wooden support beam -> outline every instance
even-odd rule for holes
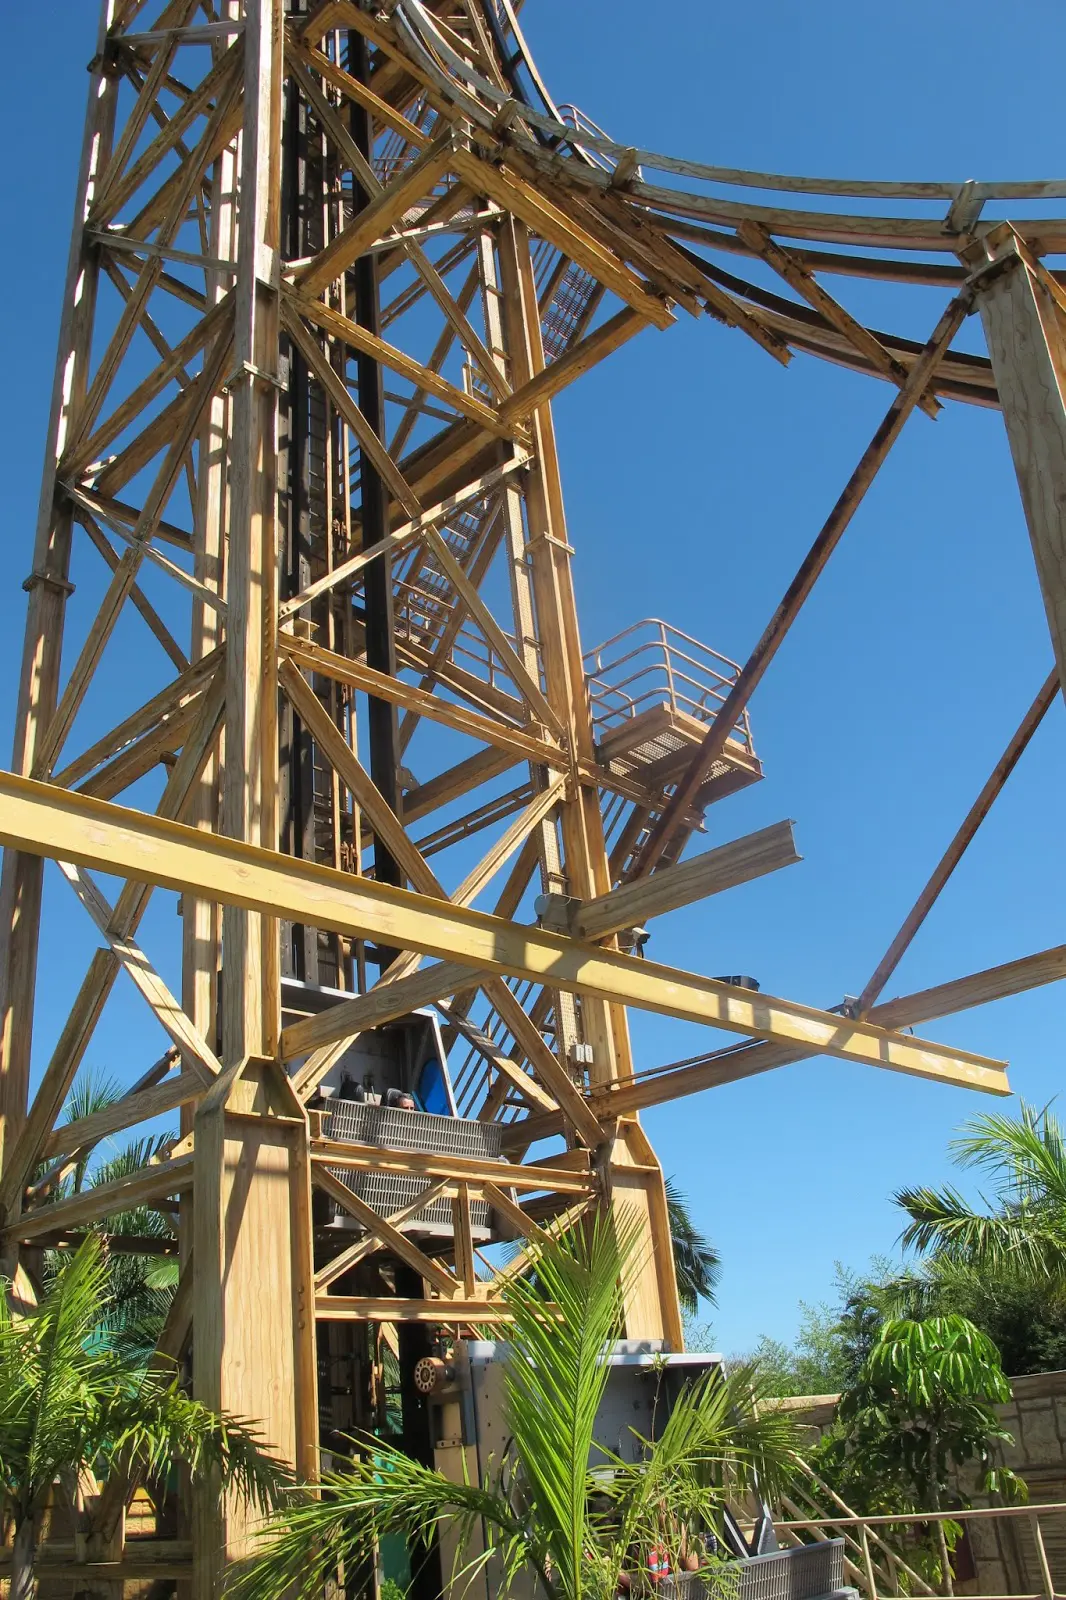
[[[190,665],[189,660],[139,585],[135,582],[130,593],[130,600],[178,672],[184,672]],[[95,519],[84,508],[78,507],[76,516],[90,540],[112,572],[117,570],[120,559]]]
[[[632,875],[645,876],[655,868],[679,822],[695,799],[713,763],[719,759],[735,725],[820,576],[915,406],[934,380],[938,366],[972,306],[972,291],[966,288],[950,302],[860,460],[729,693],[646,841]]]
[[[381,1242],[388,1249],[446,1297],[458,1294],[463,1286],[452,1274],[431,1259],[385,1217],[375,1211],[318,1162],[312,1162],[312,1182]]]
[[[105,800],[115,799],[147,773],[171,758],[184,744],[197,719],[203,700],[203,695],[187,701],[166,720],[147,732],[77,785],[81,792]]]
[[[524,414],[520,411],[499,414],[483,402],[466,393],[393,345],[352,321],[333,308],[305,294],[297,293],[285,296],[293,311],[348,348],[367,354],[496,436],[511,439],[523,431],[515,425]],[[508,409],[512,404],[513,398],[507,402]]]
[[[879,996],[953,873],[1058,693],[1059,673],[1056,667],[1048,676],[990,776],[863,991],[856,1008],[859,1014],[866,1014]]]
[[[483,985],[487,998],[529,1062],[535,1075],[552,1096],[562,1112],[566,1122],[590,1150],[595,1150],[603,1140],[598,1118],[590,1110],[580,1090],[543,1038],[539,1028],[525,1010],[502,976],[487,979]]]
[[[484,1158],[363,1146],[334,1140],[316,1139],[311,1143],[312,1163],[316,1166],[331,1166],[371,1172],[386,1172],[466,1183],[477,1186],[486,1181],[501,1187],[587,1196],[597,1188],[598,1178],[589,1168],[587,1157],[583,1166],[576,1158],[585,1152],[567,1152],[568,1165],[543,1163],[521,1165]]]
[[[345,1321],[385,1323],[424,1323],[481,1327],[510,1321],[512,1314],[504,1304],[488,1298],[417,1300],[395,1298],[345,1297],[320,1294],[315,1297],[315,1315],[317,1321]]]
[[[452,157],[452,169],[476,193],[485,195],[507,211],[520,218],[533,232],[548,240],[611,290],[647,321],[661,329],[669,327],[675,319],[666,302],[652,293],[633,270],[521,177],[483,159],[471,150],[457,148]]]
[[[367,1256],[386,1246],[382,1236],[375,1232],[368,1232],[316,1272],[314,1282],[315,1292],[322,1292]],[[394,1231],[416,1218],[437,1200],[451,1193],[453,1186],[446,1180],[426,1183],[414,1200],[388,1216],[386,1221]]]
[[[985,1004],[1066,978],[1066,946],[1059,946],[885,1002],[870,1009],[867,1020],[892,1029],[910,1027]],[[593,1095],[590,1102],[601,1117],[622,1116],[804,1060],[808,1053],[774,1044],[759,1044],[720,1051]],[[548,1137],[562,1129],[558,1113],[552,1118],[512,1124],[514,1138],[526,1143],[532,1137]]]
[[[483,975],[508,975],[745,1034],[804,1045],[808,1050],[995,1092],[1007,1092],[1004,1063],[881,1029],[872,1025],[635,958],[276,853],[236,840],[200,831],[4,772],[0,777],[0,840],[12,847],[199,894],[205,898],[360,937],[380,938],[395,947],[460,961]]]
[[[41,1083],[18,1144],[5,1161],[0,1191],[0,1214],[10,1216],[39,1157],[40,1150],[69,1091],[120,969],[119,957],[111,948],[94,956]],[[164,818],[180,815],[216,736],[221,713],[221,682],[216,678],[216,685],[209,690],[161,797],[159,811]],[[141,884],[126,884],[115,907],[112,932],[124,938],[132,937],[145,910],[150,890]]]
[[[68,1094],[120,969],[118,958],[109,950],[97,950],[95,954],[43,1075],[19,1138],[5,1154],[4,1170],[0,1184],[0,1217],[7,1218],[18,1206],[22,1192],[38,1162],[43,1145]]]
[[[893,1028],[910,1026],[982,1005],[1066,978],[1066,944],[1005,963],[920,991],[884,1002],[872,1008],[868,1017],[882,1026]]]
[[[447,900],[446,893],[365,769],[323,705],[292,662],[283,660],[278,669],[279,684],[322,754],[354,797],[375,835],[385,846],[410,883],[421,893]]]
[[[501,868],[550,814],[565,793],[566,778],[561,774],[545,786],[528,804],[465,877],[452,897],[453,902],[460,905],[470,905]]]
[[[231,345],[230,331],[224,329],[217,337],[199,378],[190,386],[181,423],[168,448],[134,530],[131,545],[118,564],[107,591],[64,688],[46,739],[42,742],[35,768],[42,774],[50,772],[82,704],[91,679],[135,581],[143,556],[184,464],[186,452],[198,431],[205,409],[219,385]]]
[[[492,745],[421,783],[404,795],[402,807],[404,820],[407,824],[435,811],[448,802],[455,799],[497,776],[523,759],[517,752]]]
[[[441,962],[421,969],[396,981],[380,983],[366,993],[292,1024],[283,1030],[281,1037],[281,1058],[285,1061],[297,1059],[337,1039],[354,1039],[358,1034],[406,1015],[420,1007],[477,985],[477,978],[469,967],[457,962]],[[305,1071],[301,1069],[294,1077],[294,1083],[301,1095],[310,1091]]]
[[[338,1034],[334,1030],[338,1017],[332,1016],[328,1037],[320,1048],[299,1045],[300,1038],[313,1039],[314,1018],[309,1018],[283,1031],[281,1039],[282,1060],[289,1060],[311,1047],[312,1053],[292,1078],[302,1099],[306,1100],[361,1031],[440,999],[439,984],[451,980],[439,967],[407,972],[398,968],[390,977],[387,973],[367,995],[339,1004],[345,1007],[351,1032]],[[529,837],[556,803],[565,780],[560,777],[537,796],[467,875],[452,898],[455,904],[469,905],[523,840],[528,843]],[[470,988],[468,971],[454,967],[455,988],[447,992],[457,994]],[[521,871],[523,890],[533,870],[532,863]],[[539,1092],[533,1082],[531,1099]],[[526,1084],[533,1081],[523,1074]]]
[[[42,1234],[67,1230],[189,1190],[193,1180],[193,1155],[189,1153],[167,1161],[162,1161],[116,1180],[83,1191],[71,1198],[40,1206],[22,1216],[0,1235],[6,1241],[28,1242]]]
[[[518,757],[558,769],[565,763],[560,747],[521,729],[509,727],[462,706],[454,704],[363,664],[284,633],[279,640],[282,651],[299,666],[412,710],[418,715],[468,734],[476,740],[515,752]]]
[[[977,271],[971,281],[976,293],[1026,518],[1061,683],[1066,688],[1066,446],[1066,293],[1025,247],[1009,224],[1000,224],[965,253],[966,262]]]
[[[373,244],[385,236],[389,230],[415,203],[431,193],[438,181],[453,168],[455,160],[455,137],[450,126],[352,219],[310,263],[297,271],[294,282],[303,294],[316,296],[339,277]]]
[[[164,1030],[204,1086],[221,1071],[221,1064],[208,1043],[194,1026],[164,981],[133,937],[117,929],[116,924],[122,921],[86,872],[76,865],[60,861],[60,869],[68,879],[79,899]]]
[[[355,579],[369,563],[385,554],[395,554],[419,537],[427,527],[444,524],[460,510],[480,500],[526,466],[530,458],[527,452],[518,449],[509,461],[479,476],[463,488],[393,530],[387,539],[358,552],[306,586],[299,594],[284,602],[279,608],[279,619],[284,622],[320,595]]]
[[[526,1208],[519,1207],[523,1217],[522,1231],[527,1240],[526,1245],[501,1268],[489,1282],[489,1288],[495,1294],[499,1294],[510,1283],[526,1274],[535,1263],[536,1250],[540,1244],[540,1239],[529,1234],[528,1230],[539,1225],[526,1215]],[[588,1211],[593,1203],[588,1197],[555,1213],[548,1225],[538,1231],[553,1243],[564,1236]],[[530,1212],[538,1205],[538,1200],[529,1203]]]
[[[118,1560],[77,1560],[73,1543],[66,1549],[60,1540],[53,1546],[51,1541],[39,1550],[34,1562],[34,1574],[47,1585],[58,1583],[68,1586],[75,1583],[89,1592],[98,1592],[99,1587],[135,1582],[144,1585],[156,1582],[187,1583],[193,1574],[190,1541],[161,1541],[136,1539],[127,1546],[128,1553]],[[11,1574],[11,1556],[0,1554],[0,1578]],[[173,1546],[174,1554],[167,1554],[168,1546]],[[150,1547],[142,1551],[142,1544]]]
[[[100,460],[108,447],[178,376],[182,369],[212,341],[223,326],[233,320],[233,300],[231,291],[208,311],[188,334],[174,346],[153,371],[134,388],[79,449],[65,455],[58,470],[63,478],[78,477],[91,462]]]
[[[643,923],[647,919],[799,862],[790,821],[784,821],[659,871],[650,876],[616,888],[598,899],[584,902],[575,911],[571,928],[577,938],[598,939]]]
[[[469,1185],[460,1182],[452,1199],[453,1232],[455,1272],[461,1283],[463,1293],[469,1298],[475,1297],[478,1289],[478,1281],[472,1223]]]
[[[48,1149],[42,1153],[43,1159],[52,1161],[39,1176],[35,1175],[33,1184],[27,1189],[27,1197],[32,1200],[51,1192],[64,1170],[91,1150],[92,1146],[86,1143],[77,1147],[69,1154],[52,1160],[50,1140]],[[180,1065],[180,1053],[171,1046],[127,1091],[116,1104],[121,1106],[138,1096],[142,1091],[154,1088],[169,1075],[174,1067]]]
[[[572,382],[621,346],[648,325],[647,319],[628,305],[539,372],[534,378],[513,393],[499,408],[500,418],[508,422],[528,417],[539,407],[552,399]]]
[[[762,225],[743,219],[737,226],[737,234],[757,253],[829,323],[845,336],[856,349],[869,360],[874,369],[902,388],[907,381],[907,369],[889,353],[881,341],[823,289],[813,274],[796,253],[776,243]],[[933,394],[925,394],[918,402],[919,408],[932,418],[938,416],[941,406]]]
[[[519,656],[515,648],[446,544],[434,528],[429,528],[425,534],[426,545],[449,582],[484,635],[491,648],[529,706],[537,721],[545,725],[561,740],[564,736],[563,725],[549,703],[538,681]]]
[[[551,1111],[558,1109],[556,1100],[542,1088],[536,1078],[531,1076],[487,1035],[468,1021],[458,1010],[439,1003],[438,1008],[445,1019],[481,1056],[489,1066],[509,1082],[526,1101],[542,1110]]]
[[[216,649],[196,662],[138,709],[97,741],[54,777],[53,782],[62,787],[72,787],[101,764],[124,749],[141,735],[164,721],[189,699],[202,694],[218,668],[221,649]]]
[[[494,1184],[485,1184],[482,1191],[483,1197],[493,1209],[507,1222],[511,1225],[519,1236],[542,1248],[550,1247],[554,1241],[551,1233],[541,1227],[527,1215],[525,1211],[506,1193]]]
[[[313,70],[350,100],[364,107],[384,126],[399,134],[416,149],[422,149],[429,137],[388,101],[354,78],[309,42],[316,37],[320,39],[325,29],[316,34],[313,16],[310,27],[304,27],[301,35],[292,31],[286,41],[286,55],[293,61]]]
[[[41,1153],[44,1160],[73,1152],[85,1146],[93,1145],[109,1135],[196,1101],[203,1095],[205,1087],[203,1079],[192,1072],[180,1072],[176,1077],[126,1096],[97,1112],[61,1125],[48,1137]]]
[[[418,517],[423,510],[420,501],[358,405],[352,397],[344,381],[327,359],[316,338],[312,336],[290,303],[282,302],[282,317],[285,327],[333,406],[351,430],[374,468],[388,486],[391,493],[411,517]]]
[[[307,69],[312,68],[346,96],[401,133],[416,150],[427,142],[427,137],[372,92],[318,52],[291,37],[288,51],[297,79],[343,161],[351,169],[365,193],[376,203],[382,201],[385,191],[374,170],[355,145],[336,110],[326,102]],[[414,240],[400,238],[397,255],[406,257],[443,313],[447,323],[475,363],[490,390],[499,401],[509,396],[510,388],[479,335],[467,319],[463,308],[451,293],[437,268]],[[461,191],[455,188],[444,200],[451,210],[461,197]]]

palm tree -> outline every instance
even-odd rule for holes
[[[680,1302],[683,1310],[691,1314],[696,1312],[699,1300],[704,1299],[716,1306],[716,1290],[721,1271],[721,1261],[718,1252],[693,1221],[687,1198],[677,1186],[674,1179],[667,1178],[665,1185],[675,1271]]]
[[[1019,1118],[1003,1114],[985,1115],[965,1125],[951,1147],[956,1165],[990,1173],[994,1182],[993,1198],[977,1210],[951,1185],[939,1190],[924,1187],[899,1191],[894,1198],[911,1219],[901,1239],[927,1257],[931,1281],[944,1272],[982,1273],[1040,1281],[1053,1292],[1066,1291],[1066,1134],[1049,1109],[1038,1110],[1023,1101]]]
[[[750,1486],[757,1473],[762,1494],[771,1493],[793,1473],[794,1425],[787,1412],[758,1409],[758,1377],[750,1367],[725,1376],[715,1369],[687,1389],[637,1466],[604,1453],[595,1472],[590,1470],[595,1421],[610,1373],[602,1354],[620,1326],[620,1281],[634,1248],[601,1221],[537,1253],[535,1280],[514,1279],[505,1291],[511,1317],[504,1389],[510,1450],[481,1483],[457,1483],[374,1439],[342,1471],[325,1477],[322,1497],[293,1500],[264,1528],[261,1547],[236,1574],[232,1591],[238,1600],[272,1600],[319,1595],[341,1561],[357,1568],[380,1537],[393,1532],[428,1544],[445,1521],[457,1535],[457,1578],[469,1579],[492,1560],[504,1593],[520,1574],[530,1576],[548,1600],[611,1600],[624,1573],[650,1551],[662,1546],[676,1571],[681,1556],[696,1554],[693,1533],[713,1526],[728,1488]]]
[[[36,1309],[24,1316],[14,1316],[0,1291],[0,1505],[15,1527],[10,1600],[32,1600],[37,1591],[34,1564],[39,1525],[48,1501],[57,1493],[76,1508],[79,1477],[86,1468],[102,1476],[114,1466],[152,1478],[165,1476],[174,1461],[184,1463],[194,1481],[214,1470],[222,1483],[266,1510],[277,1504],[289,1481],[284,1466],[263,1450],[253,1431],[245,1423],[212,1411],[183,1392],[177,1375],[149,1369],[117,1348],[107,1329],[114,1318],[106,1249],[99,1235],[92,1233],[58,1272]]]

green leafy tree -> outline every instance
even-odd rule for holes
[[[749,1355],[732,1359],[757,1363],[768,1393],[780,1397],[838,1393],[854,1381],[876,1339],[883,1317],[874,1285],[849,1274],[837,1265],[838,1303],[802,1304],[799,1329],[794,1345],[763,1336]]]
[[[458,1533],[460,1582],[492,1560],[498,1564],[504,1593],[520,1573],[530,1575],[548,1600],[609,1600],[640,1553],[663,1545],[675,1562],[693,1553],[693,1528],[711,1523],[728,1485],[749,1485],[756,1470],[764,1493],[792,1475],[795,1434],[790,1417],[758,1407],[759,1381],[750,1368],[727,1376],[713,1371],[688,1389],[636,1466],[593,1450],[594,1424],[610,1370],[601,1358],[620,1324],[620,1280],[633,1247],[601,1223],[537,1254],[535,1279],[513,1281],[507,1289],[510,1355],[504,1375],[506,1417],[513,1448],[481,1483],[457,1483],[373,1439],[344,1471],[326,1477],[321,1497],[287,1505],[264,1532],[261,1550],[237,1573],[232,1591],[242,1600],[318,1596],[340,1561],[359,1564],[376,1539],[393,1532],[428,1543],[445,1521]],[[477,1542],[484,1528],[487,1549]]]
[[[1066,1306],[1045,1280],[1008,1268],[995,1271],[939,1258],[926,1261],[879,1287],[878,1297],[888,1315],[918,1318],[955,1313],[966,1317],[990,1337],[999,1350],[1004,1370],[1012,1375],[1056,1371],[1066,1368]]]
[[[716,1293],[721,1271],[721,1261],[717,1250],[694,1223],[688,1200],[673,1179],[667,1179],[665,1185],[675,1271],[682,1310],[690,1315],[696,1312],[700,1299],[706,1299],[712,1306],[717,1304]]]
[[[263,1450],[253,1431],[241,1421],[215,1412],[184,1394],[177,1374],[149,1370],[122,1352],[111,1335],[115,1317],[106,1249],[99,1235],[91,1234],[58,1272],[36,1309],[26,1315],[14,1316],[0,1292],[0,1500],[14,1530],[10,1600],[32,1600],[37,1591],[34,1563],[40,1521],[50,1499],[58,1493],[75,1511],[79,1474],[85,1467],[104,1477],[112,1466],[141,1471],[149,1479],[165,1478],[175,1460],[185,1464],[194,1480],[214,1470],[222,1482],[264,1509],[276,1505],[288,1482],[284,1466]]]
[[[835,1427],[815,1451],[815,1465],[849,1504],[866,1514],[945,1509],[949,1491],[958,1501],[960,1471],[975,1472],[980,1489],[1008,1500],[1025,1497],[1024,1482],[997,1462],[996,1447],[1013,1442],[993,1408],[1011,1398],[996,1346],[977,1328],[958,1314],[920,1320],[894,1319],[885,1323],[854,1383],[841,1394]],[[931,1536],[942,1570],[946,1568],[951,1529],[937,1522]]]

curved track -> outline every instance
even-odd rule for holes
[[[493,83],[468,61],[422,0],[401,0],[391,18],[406,51],[420,66],[433,95],[470,120],[475,135],[506,142],[508,154],[581,203],[613,209],[625,226],[651,230],[711,283],[735,298],[768,333],[790,346],[857,371],[887,376],[814,307],[767,290],[715,258],[723,254],[758,259],[761,253],[742,232],[755,228],[788,242],[788,255],[807,272],[953,289],[965,283],[967,271],[958,254],[1006,216],[1031,253],[1043,257],[1066,253],[1066,215],[1030,215],[1066,201],[1066,179],[996,182],[902,182],[800,177],[712,165],[625,145],[559,112],[536,68],[510,0],[487,0],[485,10],[512,63],[508,84]],[[989,363],[985,357],[949,351],[938,368],[935,388],[943,396],[988,407],[999,404]],[[909,369],[922,345],[893,332],[869,330],[896,362]],[[755,196],[780,195],[787,203],[769,204]]]

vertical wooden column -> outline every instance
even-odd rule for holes
[[[1066,685],[1066,292],[1029,253],[1006,223],[986,236],[965,255],[969,265],[976,268],[974,282],[1020,490],[1062,685]]]
[[[223,593],[224,564],[229,518],[229,442],[232,418],[230,394],[221,392],[210,400],[198,446],[198,499],[194,509],[194,574],[212,592]],[[221,953],[221,907],[186,893],[182,898],[183,938],[183,1007],[203,1036],[214,1042],[218,1026],[218,977]],[[238,156],[228,147],[216,161],[212,176],[214,200],[211,209],[211,248],[216,258],[225,262],[237,258],[237,194],[239,178]],[[210,755],[187,808],[186,821],[207,832],[218,829],[221,762],[218,755]],[[189,660],[195,661],[210,653],[223,639],[220,613],[208,603],[194,596]],[[229,274],[217,273],[207,289],[210,304],[217,304],[232,286]],[[226,18],[239,19],[239,0],[226,0],[220,11]],[[182,1116],[182,1132],[188,1132],[193,1122],[188,1108]]]
[[[548,700],[567,729],[572,773],[560,811],[565,870],[570,894],[586,900],[608,892],[611,884],[597,788],[582,777],[578,764],[595,760],[555,434],[550,405],[544,404],[532,417],[533,459],[526,483],[526,544]],[[627,1282],[624,1310],[627,1338],[664,1339],[676,1349],[683,1341],[663,1179],[655,1155],[636,1118],[621,1121],[607,1148],[605,1166],[612,1212],[625,1227],[636,1225],[640,1241],[637,1266]],[[505,328],[512,383],[517,387],[543,370],[545,363],[536,290],[528,234],[523,224],[509,217],[498,225]],[[598,1085],[633,1076],[626,1008],[583,996],[581,1006],[582,1032],[593,1053],[589,1079]]]
[[[266,636],[275,626],[277,393],[276,383],[279,339],[281,44],[281,0],[247,0],[244,115],[241,154],[234,369],[231,380],[230,513],[226,584],[227,615],[225,761],[222,800],[222,829],[227,835],[257,844],[264,842],[264,803],[276,790],[276,739],[269,738],[277,709],[271,704],[274,667]],[[263,1052],[268,1027],[262,983],[264,945],[261,916],[228,906],[223,913],[223,1055],[226,1063]]]
[[[56,709],[69,575],[73,522],[69,501],[57,496],[57,469],[66,449],[76,438],[87,389],[99,273],[99,253],[86,244],[83,228],[111,152],[119,86],[119,76],[109,69],[105,53],[106,35],[114,19],[116,0],[103,0],[95,60],[92,68],[76,202],[75,225],[67,270],[32,569],[24,584],[29,597],[11,767],[17,774],[32,775],[38,748]],[[26,1116],[44,865],[43,859],[5,849],[0,888],[0,1172],[6,1147],[17,1137]]]
[[[502,490],[501,501],[516,647],[533,680],[540,682],[540,662],[532,578],[528,563],[521,490],[509,481]],[[504,327],[503,300],[494,236],[487,232],[479,236],[478,259],[488,347],[502,375],[508,379],[507,340]],[[536,835],[542,890],[547,893],[566,893],[566,883],[554,814],[539,823]],[[556,989],[554,999],[557,1049],[562,1066],[567,1066],[573,1046],[578,1042],[576,1007],[573,995]],[[539,792],[550,781],[547,767],[530,763],[531,785]]]
[[[195,1121],[193,1361],[195,1393],[206,1402],[255,1421],[264,1439],[305,1478],[317,1470],[317,1414],[311,1247],[309,1140],[306,1115],[273,1057],[280,1018],[279,940],[276,920],[228,906],[222,914],[222,1075],[200,1105]],[[222,804],[222,831],[247,842],[276,847],[277,740],[277,403],[282,51],[282,0],[246,0],[244,113],[239,168],[235,365],[231,378],[228,453],[228,540],[225,564],[227,693]],[[194,1590],[199,1600],[219,1593],[221,1566],[245,1550],[250,1517],[245,1504],[206,1488],[197,1501]]]

